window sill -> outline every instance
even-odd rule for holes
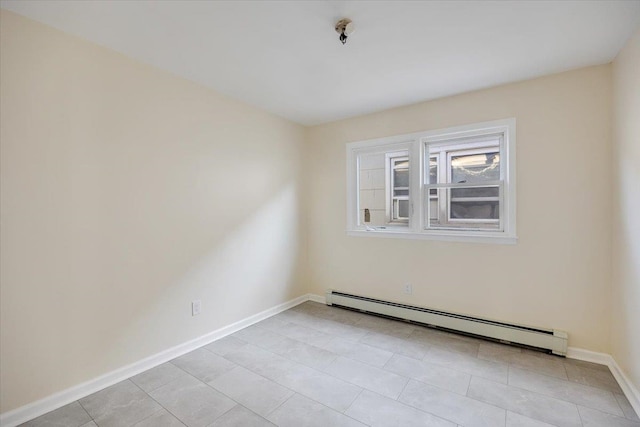
[[[347,235],[353,237],[397,238],[398,239],[423,240],[451,241],[456,242],[479,243],[504,244],[513,245],[517,243],[517,237],[513,236],[497,235],[493,233],[474,233],[473,235],[456,233],[454,232],[440,231],[424,232],[420,233],[409,231],[387,230],[347,230]]]

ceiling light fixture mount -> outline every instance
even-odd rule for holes
[[[346,43],[347,39],[355,30],[354,24],[349,18],[344,18],[340,20],[335,24],[335,30],[340,34],[339,39],[343,45]]]

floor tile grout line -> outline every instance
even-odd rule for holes
[[[426,368],[431,368],[445,369],[450,371],[454,371],[461,374],[467,375],[470,377],[474,374],[457,369],[423,360],[414,359],[399,353],[394,353],[393,356],[395,356],[412,359],[419,363],[422,363],[426,365]],[[384,367],[380,368],[388,372],[411,380],[415,380],[444,390],[451,391],[440,386],[435,384],[433,384],[415,377],[408,377],[405,375],[397,373],[386,368],[386,367],[393,357],[391,357]],[[459,392],[455,394],[460,394]]]
[[[333,378],[338,380],[355,386],[359,388],[363,389],[365,388],[357,384],[351,382],[343,378],[338,377],[330,373],[305,364],[299,362],[295,360],[290,359],[285,356],[276,353],[269,349],[257,345],[255,346],[271,353],[276,356],[281,357],[289,361],[314,370],[321,374],[327,375]],[[378,369],[383,369],[369,364],[348,358],[348,359],[358,363],[363,363],[370,367]],[[277,381],[264,377],[267,379],[285,387],[286,387]],[[341,355],[336,355],[336,357],[327,367],[332,363],[339,357],[345,357]],[[407,377],[397,374],[390,372],[388,373],[399,376],[406,379]],[[250,369],[245,367],[245,368],[259,375],[260,374]],[[226,360],[230,360],[225,358]]]
[[[504,408],[492,403],[480,400],[472,396],[467,395],[469,390],[468,390],[466,395],[464,396],[466,397],[477,402],[483,403],[497,408],[503,410],[507,411],[516,412],[507,408]],[[508,384],[505,384],[501,383],[482,377],[480,377],[476,375],[472,375],[470,379],[470,383],[469,388],[474,377],[479,378],[483,380],[492,382],[499,385],[508,386]],[[565,403],[569,403],[573,404],[574,403],[568,402]],[[526,390],[524,391],[528,391],[530,390]],[[534,393],[536,392],[531,392]],[[535,393],[538,394],[540,393]],[[558,400],[560,399],[555,399]]]
[[[80,406],[87,414],[91,420],[92,421],[98,425],[98,424],[93,416],[89,413],[80,400],[84,399],[85,398],[81,398],[75,401],[80,404]],[[87,397],[91,396],[91,394],[96,394],[94,393],[92,393],[88,396],[84,396]],[[104,390],[103,388],[102,390],[98,390],[96,393],[97,393],[100,391]]]
[[[291,394],[283,401],[275,408],[279,407],[292,397],[295,393],[297,392],[275,381],[265,377],[261,375],[242,366],[238,365],[238,367],[242,368],[268,381],[288,390]],[[223,392],[223,391],[216,388],[208,382],[204,384],[212,389],[217,392],[223,395],[236,403],[236,404],[244,407],[248,410],[265,419],[267,417],[260,414],[248,407],[244,404],[238,401],[234,398]],[[227,373],[232,371],[229,371],[223,374],[216,378],[219,378]],[[270,410],[269,413],[270,415],[276,408]],[[209,381],[212,382],[216,379]],[[234,408],[231,408],[228,412]],[[224,415],[223,413],[220,417]]]
[[[627,414],[622,407],[622,405],[619,400],[618,395],[621,395],[624,399],[628,401],[628,400],[624,394],[618,393],[613,393],[616,400],[623,411],[624,417],[629,420],[633,422],[640,423],[640,416],[636,413],[634,408],[628,403],[628,406],[630,407],[631,411],[632,414],[635,415],[635,418],[631,418],[630,416],[627,416]]]
[[[412,379],[408,379],[400,393],[398,395],[396,399],[394,399],[395,401],[400,402],[399,400],[402,395],[406,389],[409,383]]]
[[[82,399],[79,399],[74,402],[77,402],[87,415],[90,417],[91,421],[92,421],[97,424],[92,416],[82,404],[80,401]],[[88,397],[87,395],[86,397]],[[46,415],[45,413],[44,415]]]
[[[408,402],[400,401],[396,399],[395,401],[400,404],[406,406],[410,408],[437,418],[457,425],[459,424],[455,421],[442,416],[425,410],[421,408],[415,406]],[[507,411],[506,409],[486,402],[478,401],[489,406],[492,406],[501,410]],[[441,388],[440,389],[454,394],[458,396],[467,397]],[[378,396],[386,397],[376,392],[368,390],[371,392],[380,395]],[[399,395],[398,399],[401,397],[404,390],[403,388],[403,392]],[[423,383],[429,386],[436,387],[429,384]],[[420,382],[420,381],[413,379],[415,381]],[[405,387],[406,390],[406,384]]]
[[[559,381],[563,381],[570,385],[576,385],[576,386],[588,388],[596,390],[600,392],[604,392],[609,393],[615,397],[615,392],[609,389],[605,388],[592,386],[581,382],[573,381],[569,379],[558,378],[558,377],[548,375],[529,369],[523,368],[518,366],[514,366],[510,364],[510,368],[518,369],[532,374]]]
[[[577,404],[576,406],[576,410],[577,408],[578,415],[580,419],[581,424],[584,426],[584,421],[582,417],[581,410],[580,412],[580,408]]]
[[[149,393],[144,390],[133,381],[129,379],[135,385],[151,399],[156,402],[159,406],[170,414],[174,417],[182,424],[186,427],[186,424],[175,414],[165,407],[158,401]],[[145,419],[138,421],[138,423],[144,421],[144,420],[149,418],[155,414],[156,413],[154,413],[145,418]],[[168,382],[166,385],[173,382],[177,380],[178,379]],[[160,388],[160,387],[157,388],[153,390],[156,390]],[[160,411],[155,411],[158,412]]]
[[[209,384],[198,378],[189,372],[174,364],[171,362],[176,359],[173,359],[165,363],[170,363],[177,368],[182,371],[188,376],[196,380],[200,383],[212,389],[217,392],[222,394],[226,397],[235,402],[232,398],[210,386]],[[163,408],[181,422],[183,425],[187,426],[178,416],[164,406],[154,398],[151,394],[147,393],[147,395],[159,404]],[[155,388],[154,390],[150,391],[150,393],[170,384],[180,380],[180,378],[176,378],[159,387]],[[233,407],[216,417],[216,420],[231,410]]]
[[[223,395],[230,400],[237,404],[215,418],[212,424],[217,420],[232,410],[238,405],[239,405],[256,414],[256,415],[266,419],[266,418],[257,413],[231,397],[202,380],[187,371],[176,365],[173,365],[181,370],[187,375],[193,378],[202,384],[215,391]],[[184,425],[186,425],[178,416],[165,407],[152,396],[147,393],[150,397],[177,419]],[[177,378],[153,390],[156,390],[162,387],[179,380],[181,378]],[[224,375],[237,367],[244,367],[238,365],[220,376]],[[170,361],[166,363],[172,363]]]
[[[292,389],[276,380],[267,377],[251,369],[236,363],[222,356],[226,360],[261,377],[266,380],[284,388],[288,390],[292,393],[289,397],[276,408],[269,412],[269,416],[278,408],[284,404],[296,394],[298,394],[315,402],[329,409],[338,413],[342,413],[341,412],[324,404],[305,394]],[[307,368],[315,370],[321,374],[328,375],[334,378],[342,381],[348,383],[347,381],[335,377],[327,373],[289,359],[262,347],[255,346],[265,351],[272,353],[274,356],[281,357],[291,362],[296,363]],[[223,394],[231,399],[235,401],[234,399],[207,383],[203,382],[206,385],[218,392]],[[362,387],[357,387],[361,389],[359,393],[362,393]],[[242,406],[245,406],[238,402],[236,402]]]
[[[470,375],[469,373],[469,378],[466,389],[465,396],[468,397],[469,397],[468,395],[472,379],[473,379],[473,375]]]
[[[342,411],[342,413],[346,413],[353,405],[358,399],[361,396],[365,389],[363,388],[361,388],[361,389],[357,395],[345,409],[345,410]]]
[[[453,420],[425,411],[409,403],[400,402],[420,411],[425,412],[438,417],[446,420],[455,424],[457,424],[457,422]],[[478,400],[471,397],[466,396],[462,396],[473,400],[480,403],[493,407],[506,412],[508,409],[498,406],[494,404]]]
[[[576,404],[579,414],[582,419],[582,415],[580,411],[580,408],[587,409],[593,411],[598,412],[606,416],[620,419],[624,421],[629,421],[633,424],[638,425],[636,426],[640,427],[640,422],[638,421],[629,420],[626,416],[620,416],[611,414],[598,409],[592,408],[587,406],[581,405]]]
[[[279,404],[276,407],[269,411],[269,413],[264,416],[263,417],[263,418],[268,420],[268,417],[272,414],[278,409],[291,399],[291,398],[297,394],[298,393],[292,390],[291,390],[289,390],[293,392],[285,399]]]
[[[157,403],[160,407],[158,410],[143,419],[138,421],[131,425],[134,427],[138,424],[152,417],[163,410],[167,411],[170,415],[174,416],[180,423],[186,426],[179,418],[172,413],[159,402],[149,395],[149,397]]]

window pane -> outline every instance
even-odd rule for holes
[[[429,162],[429,175],[428,184],[437,184],[438,182],[438,168],[437,157],[430,157]],[[430,192],[431,195],[436,195],[437,191],[436,189],[431,189]]]
[[[454,155],[451,156],[451,183],[471,183],[489,181],[496,181],[500,180],[500,157],[498,153],[480,153],[482,154]]]
[[[392,188],[388,194],[391,198],[388,202],[389,206],[389,222],[396,223],[408,224],[409,213],[408,209],[409,203],[409,161],[407,153],[395,153],[389,156],[389,177]]]
[[[429,214],[429,218],[432,223],[438,221],[438,214],[439,216],[438,207],[438,200],[436,199],[431,199],[429,203],[430,203],[430,207],[429,205],[430,210]]]
[[[386,223],[386,203],[385,199],[386,195],[385,180],[385,152],[379,152],[377,153],[368,153],[359,155],[358,203],[360,211],[359,214],[359,224],[369,226],[384,226]],[[365,209],[370,214],[365,216]]]
[[[472,188],[456,188],[451,190],[451,198],[474,197],[499,197],[499,187],[474,187]]]
[[[401,218],[408,218],[409,216],[409,201],[407,200],[398,200],[398,217]]]
[[[483,202],[451,202],[450,207],[450,217],[453,219],[499,220],[499,201],[485,201]]]
[[[394,187],[408,187],[409,185],[409,173],[408,169],[395,169],[394,172]]]

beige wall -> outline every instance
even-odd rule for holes
[[[508,321],[568,330],[570,345],[605,352],[609,351],[611,248],[611,133],[610,108],[611,82],[610,65],[603,65],[433,101],[311,128],[308,133],[309,179],[308,197],[309,219],[309,270],[312,293],[322,294],[328,288]],[[517,118],[517,224],[519,240],[517,245],[482,244],[390,239],[346,236],[346,185],[345,144],[354,141],[499,119]],[[413,295],[403,295],[402,286],[406,282],[413,283]]]
[[[613,164],[613,191],[614,195],[613,228],[613,258],[612,353],[615,359],[629,377],[636,387],[640,389],[640,225],[638,221],[640,217],[640,29],[629,41],[613,63],[613,109],[614,113]]]
[[[11,410],[214,330],[305,293],[298,266],[303,265],[304,243],[301,237],[300,164],[304,128],[107,50],[3,10],[0,23],[1,159],[1,412]],[[191,318],[191,300],[202,299],[203,314]]]

